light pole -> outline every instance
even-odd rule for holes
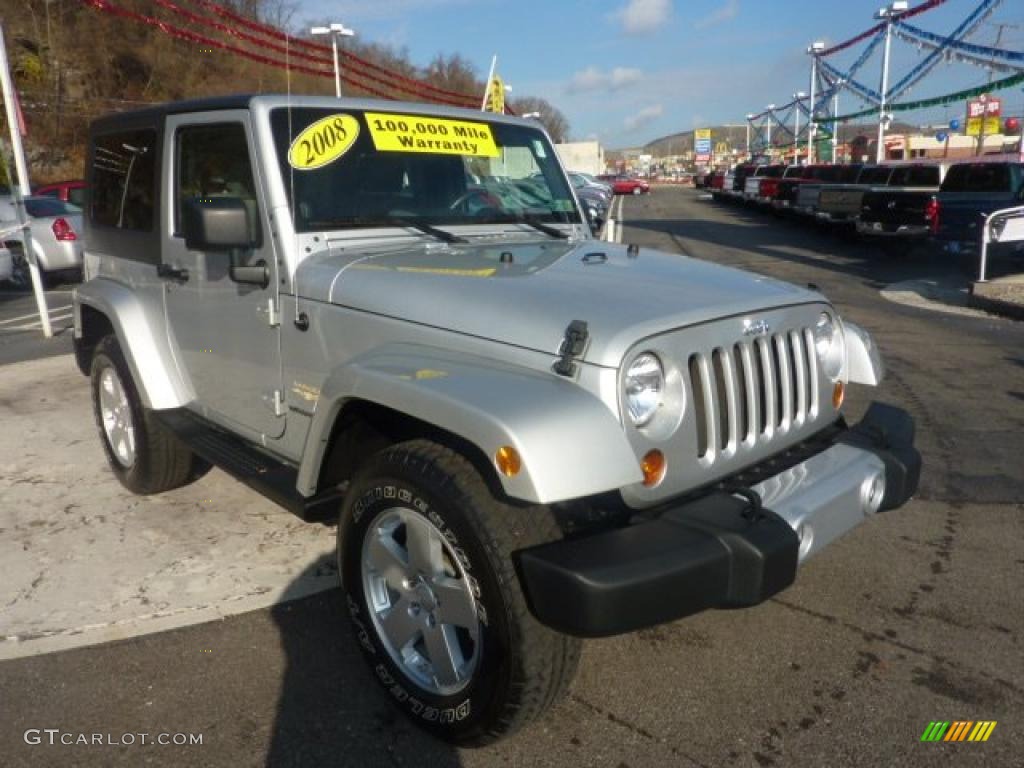
[[[880,93],[878,137],[876,149],[876,163],[882,163],[885,158],[884,139],[886,125],[888,117],[885,111],[888,86],[888,76],[891,42],[891,28],[893,19],[908,9],[908,0],[894,0],[887,7],[880,9],[875,17],[884,21],[885,32]]]
[[[328,26],[319,26],[311,28],[311,34],[315,36],[326,35],[330,35],[332,44],[336,97],[341,98],[341,83],[338,54],[338,37],[350,37],[355,34],[353,30],[345,27],[340,23],[332,23]]]
[[[811,74],[810,76],[809,121],[807,143],[807,165],[812,164],[814,151],[813,143],[818,125],[814,121],[816,112],[815,103],[818,58],[825,49],[824,41],[815,41],[805,50],[812,58]]]
[[[754,117],[754,114],[746,114],[746,151],[748,158],[751,156],[751,138],[750,134],[751,122]]]
[[[831,144],[832,142],[832,165],[836,164],[837,160],[838,127],[839,91],[839,87],[844,81],[841,80],[836,83],[833,99],[833,112],[832,135]]]
[[[805,98],[807,94],[802,91],[799,91],[793,94],[794,104],[794,116],[795,120],[794,133],[794,164],[799,164],[798,159],[799,140],[800,120],[800,101]]]
[[[775,108],[776,104],[770,104],[766,106],[768,116],[766,142],[767,144],[767,153],[770,161],[771,157],[771,150],[772,146],[771,137],[771,133],[773,116],[773,112]]]

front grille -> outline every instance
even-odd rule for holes
[[[695,353],[689,357],[688,367],[697,435],[696,446],[697,458],[706,466],[786,434],[816,417],[819,407],[818,374],[812,333],[809,328],[799,328]]]

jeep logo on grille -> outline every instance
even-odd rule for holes
[[[744,321],[743,336],[759,336],[768,335],[771,329],[768,323],[763,320],[748,320],[750,319]]]

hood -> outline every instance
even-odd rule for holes
[[[678,255],[641,248],[636,256],[629,256],[626,246],[594,240],[526,242],[504,240],[495,244],[446,244],[429,242],[350,252],[335,248],[308,256],[300,266],[295,281],[300,296],[556,355],[568,325],[575,319],[588,323],[589,341],[583,360],[599,365],[617,368],[628,349],[640,339],[707,320],[788,305],[823,300],[820,294],[769,278]]]

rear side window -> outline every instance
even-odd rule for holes
[[[892,172],[890,168],[883,166],[874,166],[863,169],[857,181],[862,184],[886,184],[888,181]]]
[[[45,217],[67,215],[79,212],[78,208],[62,201],[45,197],[25,198],[25,205],[27,213],[33,217]]]
[[[1010,191],[1010,168],[1005,164],[991,163],[953,165],[949,170],[941,188],[945,192],[999,192]]]
[[[85,187],[74,187],[69,189],[68,196],[68,201],[72,204],[81,208],[84,207],[85,201]]]
[[[892,186],[905,186],[908,182],[910,169],[906,167],[897,167],[892,173],[889,183]]]
[[[940,182],[940,169],[936,166],[920,166],[910,168],[907,178],[907,184],[911,186],[938,186]]]
[[[155,205],[156,131],[145,129],[96,136],[91,160],[93,189],[90,219],[93,225],[138,231],[152,231],[155,223]]]

